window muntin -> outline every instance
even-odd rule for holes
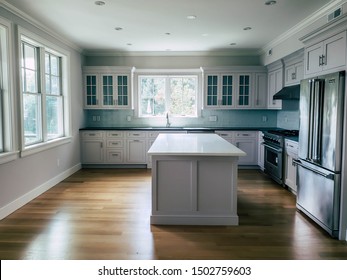
[[[164,76],[157,75],[151,76],[141,75],[138,82],[139,90],[139,117],[161,117],[168,113],[172,116],[177,117],[181,116],[188,117],[197,117],[197,105],[198,83],[198,77],[194,75],[186,75]]]

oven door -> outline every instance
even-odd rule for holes
[[[283,150],[281,147],[277,147],[270,145],[266,143],[263,143],[264,147],[264,166],[265,172],[271,176],[274,180],[280,184],[282,184],[282,174],[283,154]]]

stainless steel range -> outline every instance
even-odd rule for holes
[[[272,179],[280,184],[284,185],[284,180],[283,176],[284,172],[284,156],[283,158],[284,150],[284,145],[285,137],[292,136],[298,136],[298,130],[270,130],[265,132],[263,138],[264,152],[264,170]]]

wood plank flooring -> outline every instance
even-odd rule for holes
[[[244,260],[275,259],[347,259],[347,243],[330,238],[327,234],[295,209],[295,196],[272,181],[258,170],[239,170],[238,210],[240,226],[151,226],[149,222],[151,203],[151,172],[143,169],[82,169],[6,218],[0,221],[0,259],[86,259],[125,259],[240,259]]]

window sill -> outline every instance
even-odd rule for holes
[[[48,142],[42,143],[37,144],[26,147],[21,151],[21,157],[24,157],[37,153],[63,145],[71,142],[72,137],[64,137],[58,139],[52,140]]]
[[[18,157],[19,152],[17,151],[15,152],[6,152],[0,153],[0,164],[2,164],[12,161],[16,160]]]

